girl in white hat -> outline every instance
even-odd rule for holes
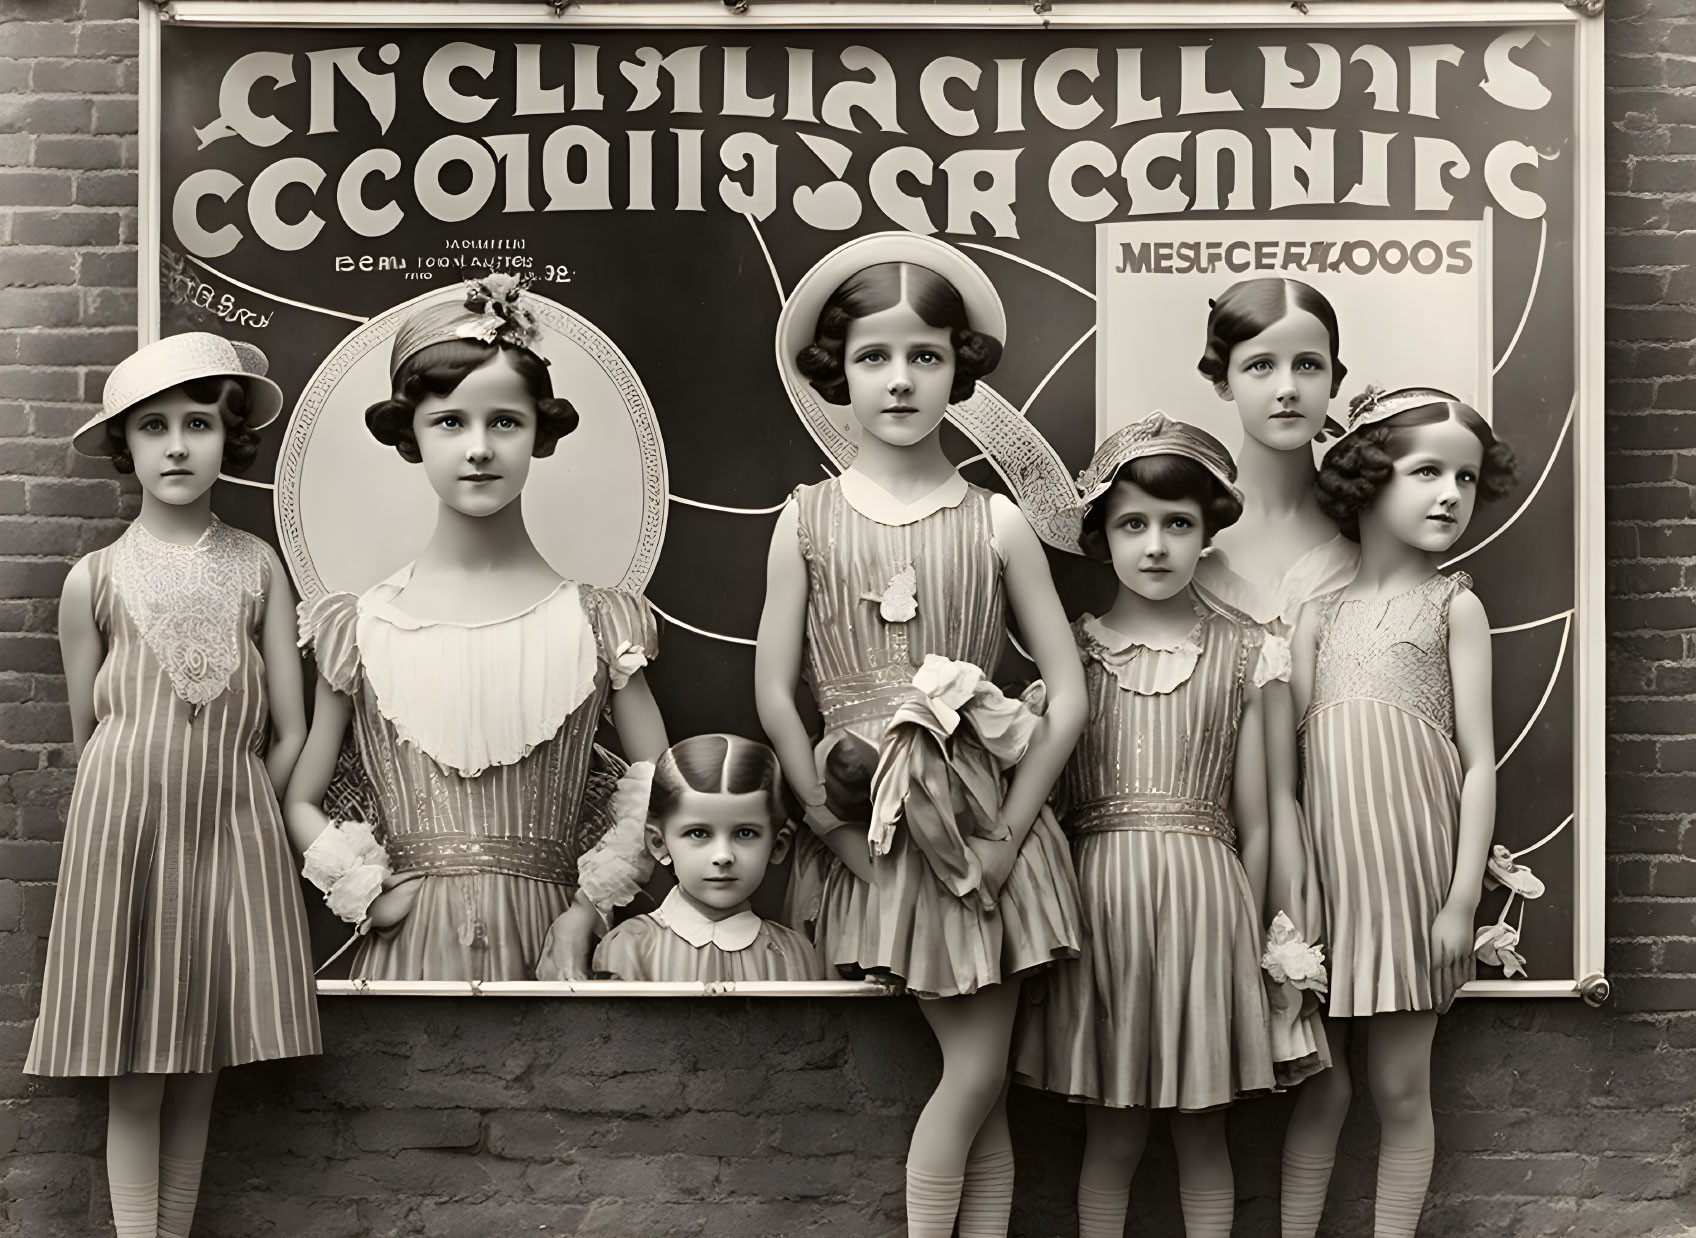
[[[1006,317],[992,283],[961,251],[931,237],[883,232],[851,241],[823,259],[797,286],[779,318],[779,361],[793,391],[809,388],[857,426],[858,454],[841,476],[798,489],[776,522],[756,654],[756,696],[761,719],[811,825],[829,852],[814,918],[821,961],[841,974],[893,976],[914,993],[943,1053],[943,1078],[918,1119],[907,1161],[907,1232],[913,1238],[951,1235],[979,1238],[1006,1234],[1014,1171],[1004,1109],[1010,1039],[1022,975],[1077,953],[1082,942],[1075,881],[1063,837],[1043,802],[1084,724],[1084,679],[1042,547],[1018,508],[1005,497],[968,484],[943,451],[939,435],[950,402],[965,402],[1001,356]],[[1009,605],[1047,686],[1047,718],[1001,696],[990,681],[1005,642]],[[825,731],[816,751],[793,699],[802,656]]]
[[[255,458],[258,430],[275,419],[283,402],[258,349],[204,332],[160,339],[119,364],[106,383],[102,412],[77,431],[75,448],[136,476],[143,490],[140,514],[116,542],[79,560],[68,575],[61,599],[60,631],[78,772],[70,806],[40,1009],[25,1069],[36,1075],[110,1077],[107,1170],[119,1238],[186,1238],[195,1207],[217,1072],[224,1066],[317,1053],[320,1039],[304,911],[277,799],[301,749],[306,730],[299,659],[293,648],[293,592],[275,553],[259,539],[224,525],[211,512],[211,492],[220,472],[238,472]]]

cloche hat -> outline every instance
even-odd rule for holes
[[[1083,518],[1089,507],[1111,489],[1122,467],[1134,460],[1156,455],[1178,455],[1202,464],[1240,505],[1243,495],[1236,485],[1237,469],[1228,451],[1218,439],[1196,426],[1169,418],[1157,410],[1143,419],[1121,428],[1102,442],[1078,478],[1079,502],[1073,510],[1072,524],[1074,539],[1081,533]]]

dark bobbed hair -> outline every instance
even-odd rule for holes
[[[650,793],[648,827],[661,832],[664,820],[686,790],[712,794],[742,794],[761,791],[766,795],[769,817],[774,829],[782,830],[789,818],[783,779],[777,757],[768,746],[736,735],[714,733],[690,737],[670,747],[657,763]]]
[[[560,439],[574,431],[580,418],[570,401],[554,396],[546,362],[527,349],[470,339],[452,339],[428,345],[407,358],[393,376],[391,397],[366,408],[365,423],[376,440],[392,447],[408,462],[419,463],[421,458],[412,426],[417,406],[426,396],[445,397],[451,394],[469,374],[487,364],[504,351],[536,404],[538,421],[533,457],[550,457]]]
[[[1410,453],[1417,428],[1456,419],[1477,437],[1484,448],[1478,483],[1479,500],[1491,503],[1511,494],[1518,480],[1517,466],[1512,447],[1497,438],[1488,423],[1471,407],[1457,401],[1438,401],[1406,410],[1394,416],[1351,433],[1326,455],[1315,481],[1319,506],[1351,541],[1360,541],[1359,516],[1373,504],[1379,491],[1393,474],[1396,461]]]
[[[1157,498],[1170,502],[1189,499],[1200,505],[1205,539],[1210,542],[1219,531],[1235,523],[1242,515],[1242,504],[1210,470],[1196,460],[1178,454],[1155,454],[1134,459],[1121,466],[1114,475],[1112,486],[1089,504],[1082,521],[1079,544],[1086,556],[1101,562],[1111,562],[1111,556],[1105,533],[1106,513],[1110,496],[1121,483],[1130,482]]]
[[[956,404],[972,397],[977,380],[994,371],[1002,355],[1002,342],[971,329],[963,299],[951,282],[928,268],[911,263],[893,262],[873,265],[854,273],[831,294],[820,314],[813,342],[799,351],[795,363],[813,387],[829,403],[843,405],[850,403],[843,363],[843,349],[849,322],[892,308],[904,300],[927,326],[948,329],[955,356],[955,370],[949,401]]]
[[[214,376],[186,381],[177,385],[193,402],[216,409],[226,433],[220,470],[229,474],[243,473],[256,459],[260,438],[258,433],[247,426],[247,393],[240,381],[231,376]],[[105,426],[113,466],[120,474],[134,474],[134,461],[125,437],[125,428],[130,417],[141,405],[137,404],[106,421]]]
[[[1282,277],[1265,277],[1235,282],[1212,304],[1207,323],[1204,352],[1197,364],[1198,371],[1212,383],[1221,396],[1228,393],[1229,360],[1234,347],[1257,336],[1296,310],[1311,313],[1325,328],[1329,338],[1332,382],[1330,395],[1336,397],[1348,369],[1339,357],[1339,327],[1335,310],[1325,296],[1303,281]]]

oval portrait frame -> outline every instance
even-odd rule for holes
[[[574,571],[586,539],[581,528],[564,537],[549,519],[549,499],[526,503],[526,523],[538,547],[557,572],[585,583],[641,593],[655,570],[663,545],[669,505],[668,467],[658,421],[651,398],[625,355],[600,328],[561,303],[529,291],[525,295],[543,335],[535,351],[550,362],[557,395],[570,399],[581,415],[578,429],[559,442],[554,458],[535,460],[525,498],[531,500],[538,476],[581,442],[589,417],[614,407],[627,419],[628,426],[600,427],[618,437],[629,431],[622,446],[640,476],[640,497],[627,514],[629,556],[620,570]],[[373,316],[341,340],[326,356],[304,388],[287,423],[275,473],[274,508],[279,542],[288,568],[305,602],[332,590],[359,593],[408,561],[408,555],[370,581],[337,581],[337,570],[324,562],[326,546],[314,547],[307,508],[313,486],[311,449],[329,414],[346,415],[350,406],[359,409],[358,435],[376,451],[371,460],[392,459],[401,469],[377,465],[391,476],[418,469],[369,436],[363,424],[363,408],[386,396],[387,362],[401,320],[418,308],[464,297],[465,283],[439,286]],[[558,386],[562,370],[575,367],[601,389],[589,395]],[[342,389],[357,368],[361,371],[359,394],[352,398]],[[605,549],[604,525],[596,524],[594,542]],[[371,371],[380,363],[383,383],[374,388]],[[427,489],[420,471],[415,486]],[[383,513],[380,503],[371,509],[374,516]]]

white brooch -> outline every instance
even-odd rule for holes
[[[916,598],[916,571],[913,565],[907,564],[899,568],[890,579],[881,594],[867,592],[861,595],[862,600],[879,602],[879,615],[887,623],[906,623],[916,616],[918,609]]]

